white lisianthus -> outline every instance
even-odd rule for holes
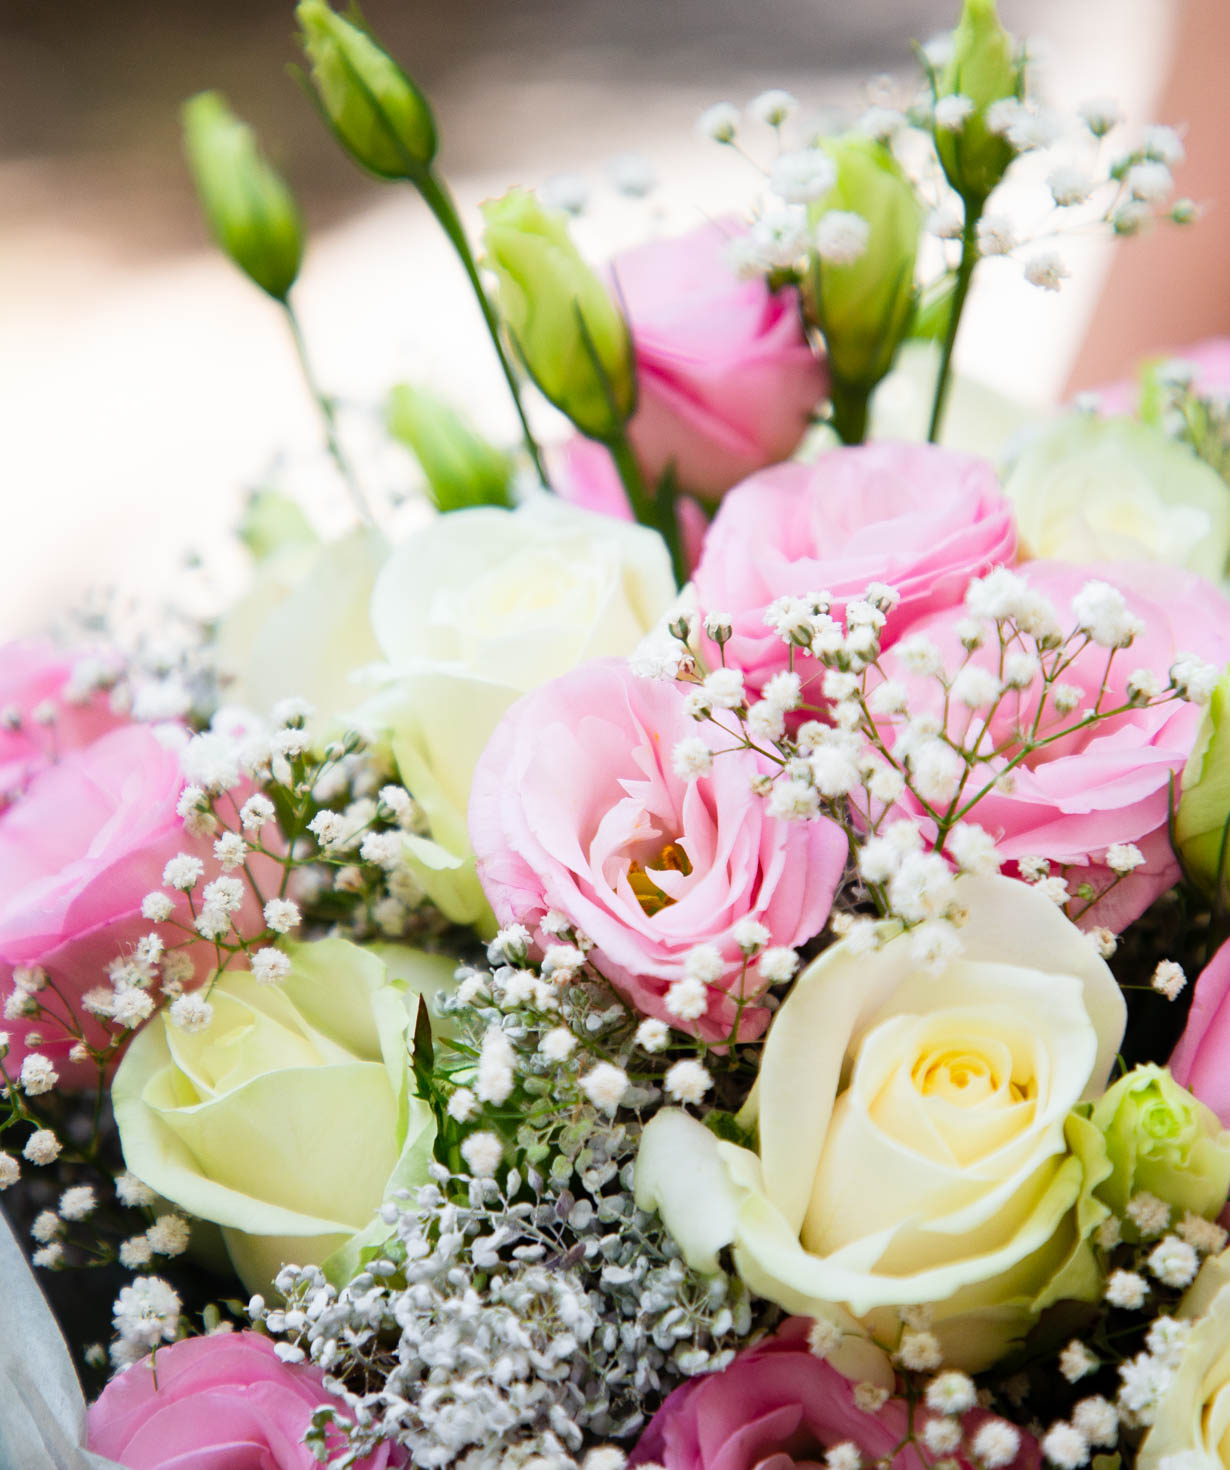
[[[1190,450],[1166,438],[1158,429],[1138,421],[1077,414],[1063,419],[1037,435],[1016,458],[1005,479],[1004,490],[1014,504],[1023,547],[1029,556],[1079,561],[1129,559],[1166,561],[1221,581],[1230,551],[1230,508],[1220,476]]]
[[[657,533],[541,496],[512,511],[488,506],[439,516],[393,552],[377,579],[370,609],[372,629],[387,663],[388,682],[361,710],[362,721],[387,732],[400,774],[426,816],[431,838],[405,837],[407,859],[430,898],[454,921],[475,924],[490,916],[477,880],[465,826],[473,768],[496,724],[519,696],[593,658],[631,653],[676,596],[667,551]]]
[[[845,941],[833,945],[804,971],[773,1023],[763,1051],[758,1083],[739,1122],[758,1129],[759,1152],[720,1141],[697,1121],[667,1109],[648,1123],[637,1164],[637,1203],[658,1210],[692,1266],[711,1271],[718,1248],[733,1243],[736,1266],[749,1287],[793,1312],[836,1320],[848,1330],[839,1367],[857,1377],[875,1376],[875,1353],[854,1320],[889,1335],[899,1306],[932,1303],[945,1366],[977,1372],[996,1359],[1049,1302],[1063,1298],[1097,1299],[1102,1283],[1088,1236],[1109,1211],[1090,1192],[1111,1171],[1100,1133],[1070,1110],[1102,1091],[1123,1032],[1125,1007],[1114,977],[1081,933],[1043,896],[1013,879],[965,876],[956,881],[956,899],[969,916],[960,931],[962,951],[936,971],[919,968],[909,933],[862,954]]]

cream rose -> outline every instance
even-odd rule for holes
[[[1164,561],[1221,581],[1230,551],[1230,503],[1220,476],[1186,447],[1166,438],[1156,427],[1130,419],[1106,419],[1078,413],[1038,433],[1015,459],[1004,481],[1004,490],[1014,506],[1023,550],[1031,557],[1076,561],[1096,559]]]
[[[418,999],[452,987],[454,964],[446,958],[391,944],[360,948],[339,938],[285,946],[292,965],[284,982],[264,985],[246,971],[225,971],[208,992],[213,1018],[202,1031],[182,1031],[164,1011],[136,1034],[112,1082],[112,1101],[126,1165],[139,1179],[188,1212],[219,1225],[236,1272],[250,1290],[263,1290],[284,1263],[319,1264],[344,1281],[357,1269],[361,1247],[377,1244],[388,1233],[375,1214],[392,1192],[426,1182],[435,1130],[431,1109],[414,1095],[409,1061]]]
[[[429,896],[454,920],[472,924],[490,915],[475,875],[465,822],[472,774],[486,741],[505,712],[522,694],[593,658],[630,653],[675,596],[669,560],[662,538],[652,531],[582,510],[543,496],[513,511],[492,507],[453,512],[435,520],[395,550],[377,578],[371,605],[371,626],[387,663],[388,683],[361,711],[361,718],[386,732],[403,779],[428,817],[431,840],[408,838],[408,858]]]
[[[843,1367],[863,1375],[875,1369],[861,1332],[886,1341],[898,1331],[894,1307],[931,1303],[946,1364],[976,1372],[997,1358],[1044,1306],[1063,1297],[1095,1298],[1101,1282],[1087,1234],[1108,1212],[1090,1193],[1110,1169],[1098,1131],[1070,1109],[1102,1091],[1122,1035],[1126,1010],[1117,983],[1089,943],[1044,896],[1016,881],[996,877],[959,879],[959,897],[970,916],[960,932],[964,951],[937,976],[916,966],[910,935],[893,938],[868,955],[835,943],[805,971],[769,1029],[755,1090],[739,1121],[759,1133],[758,1151],[722,1141],[683,1113],[664,1111],[646,1129],[637,1165],[637,1202],[658,1211],[694,1267],[712,1270],[717,1249],[731,1242],[737,1268],[749,1287],[793,1312],[835,1318],[850,1331]]]
[[[1159,1470],[1169,1461],[1188,1470],[1226,1470],[1230,1465],[1230,1250],[1206,1262],[1175,1315],[1194,1322],[1173,1365],[1174,1371],[1152,1412],[1152,1426],[1139,1448],[1136,1470]]]

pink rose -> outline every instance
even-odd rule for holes
[[[596,945],[590,958],[640,1012],[680,1025],[664,1003],[667,990],[684,976],[688,951],[701,944],[715,947],[714,964],[706,976],[707,1006],[691,1027],[712,1041],[728,1037],[740,1014],[736,996],[753,999],[764,989],[754,965],[746,966],[734,934],[740,919],[754,919],[767,927],[770,946],[796,946],[823,928],[845,862],[847,841],[840,829],[825,818],[798,824],[771,819],[748,787],[760,759],[746,750],[715,758],[711,774],[688,781],[675,773],[671,755],[678,741],[695,737],[700,727],[686,714],[684,697],[675,685],[640,680],[619,660],[592,662],[526,695],[503,718],[477,764],[468,822],[482,886],[500,922],[536,926],[548,910],[556,910]],[[769,1016],[762,1006],[741,1013],[740,1036],[759,1035]],[[540,944],[558,942],[539,931]]]
[[[561,498],[580,508],[626,521],[634,520],[631,507],[608,450],[603,445],[577,434],[552,453],[551,484]],[[676,503],[685,557],[690,571],[699,561],[709,520],[701,506],[688,496],[680,496]]]
[[[76,691],[73,683],[74,661],[52,645],[32,639],[0,646],[0,808],[17,797],[23,787],[37,773],[65,753],[87,744],[124,721],[110,710],[105,696],[93,690]]]
[[[1180,877],[1168,834],[1171,777],[1181,775],[1193,745],[1202,710],[1176,699],[1159,705],[1133,708],[1045,747],[1013,769],[1011,787],[982,797],[968,818],[994,836],[1000,854],[1009,862],[1036,855],[1064,868],[1072,894],[1086,881],[1099,893],[1114,877],[1104,859],[1111,844],[1135,844],[1146,858],[1144,864],[1119,881],[1106,898],[1078,915],[1083,926],[1104,925],[1119,933]],[[1060,681],[1080,691],[1073,711],[1061,716],[1048,696],[1038,733],[1066,728],[1100,700],[1105,709],[1127,702],[1127,681],[1136,670],[1149,670],[1164,684],[1177,653],[1188,650],[1220,667],[1230,658],[1230,604],[1203,578],[1162,564],[1117,562],[1084,566],[1066,562],[1033,561],[1018,569],[1027,584],[1050,600],[1065,635],[1075,628],[1070,601],[1090,579],[1109,583],[1123,592],[1129,611],[1144,621],[1144,631],[1109,661],[1108,649],[1089,643],[1063,671]],[[1034,724],[1043,688],[1040,675],[1028,688],[998,701],[991,718],[986,748],[997,748]],[[946,670],[953,673],[966,659],[958,631],[966,610],[958,605],[913,624],[910,633],[930,639],[940,650]],[[884,675],[907,686],[910,716],[940,713],[945,698],[938,681],[911,675],[893,648],[880,659]],[[962,736],[973,714],[956,700],[949,701],[949,733]],[[999,652],[989,637],[970,662],[995,669]]]
[[[1193,388],[1198,396],[1207,397],[1230,394],[1230,338],[1213,338],[1167,353],[1154,355],[1189,366],[1194,371]],[[1101,413],[1108,415],[1124,415],[1134,413],[1139,405],[1141,386],[1138,380],[1122,380],[1093,391]]]
[[[1224,1126],[1230,1127],[1230,1005],[1230,941],[1222,945],[1197,979],[1185,1028],[1170,1059],[1169,1066],[1172,1076],[1217,1114]]]
[[[891,1399],[873,1414],[856,1407],[853,1384],[807,1349],[810,1321],[793,1317],[774,1336],[741,1353],[721,1372],[693,1379],[674,1391],[659,1409],[630,1456],[630,1467],[656,1462],[668,1470],[822,1470],[827,1450],[840,1443],[854,1443],[867,1466],[887,1461],[897,1470],[920,1470],[924,1462],[913,1446],[898,1450],[908,1431],[907,1409],[901,1399]],[[1033,1437],[1021,1431],[1021,1448],[1012,1464],[1013,1470],[1034,1470],[1041,1458]],[[965,1417],[965,1430],[970,1437],[991,1415],[975,1409]]]
[[[98,1080],[93,1062],[69,1062],[68,1053],[76,1037],[50,1017],[68,1019],[61,996],[70,1000],[92,1046],[105,1046],[109,1033],[102,1023],[80,1009],[84,993],[108,985],[107,965],[131,953],[142,936],[159,931],[169,945],[182,941],[181,931],[157,926],[142,916],[142,898],[161,887],[164,864],[181,851],[201,858],[210,877],[217,875],[210,838],[189,838],[175,807],[184,783],[177,753],[164,747],[148,727],[129,723],[70,753],[35,776],[19,800],[0,813],[0,998],[12,995],[14,967],[42,967],[52,982],[37,996],[52,1016],[13,1017],[0,1023],[11,1037],[6,1069],[19,1069],[32,1029],[41,1037],[36,1049],[52,1059],[63,1086],[84,1086]],[[172,893],[180,922],[192,923],[185,897]],[[199,942],[199,970],[213,958],[213,946]]]
[[[862,597],[871,581],[893,585],[902,596],[882,635],[885,647],[923,615],[959,602],[970,579],[1013,557],[1016,543],[1010,505],[1000,493],[992,466],[979,459],[929,445],[878,444],[828,451],[812,464],[781,464],[751,477],[724,498],[709,532],[694,580],[701,611],[729,616],[734,635],[726,647],[726,661],[743,670],[753,690],[787,667],[788,649],[779,634],[765,622],[766,609],[780,597],[831,593],[837,618],[847,600]],[[820,670],[813,658],[796,656],[795,667],[806,679]]]
[[[303,1441],[315,1409],[340,1402],[323,1389],[324,1374],[315,1367],[284,1365],[270,1340],[252,1331],[186,1338],[157,1350],[155,1371],[149,1358],[124,1370],[108,1384],[87,1414],[87,1448],[134,1470],[288,1470],[318,1470],[318,1462]],[[387,1443],[357,1463],[356,1470],[381,1470],[405,1463],[402,1453]],[[330,1432],[329,1447],[336,1453],[343,1443],[340,1433]]]
[[[794,290],[770,291],[762,279],[739,279],[729,261],[727,245],[740,226],[730,221],[708,224],[680,237],[653,241],[615,257],[609,266],[634,339],[638,380],[638,407],[630,426],[631,440],[648,480],[656,483],[672,465],[681,489],[708,496],[718,495],[753,471],[789,456],[802,438],[814,409],[827,390],[827,372],[807,343]]]

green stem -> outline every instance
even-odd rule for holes
[[[966,199],[965,204],[965,219],[962,235],[962,250],[943,345],[928,433],[928,442],[934,443],[938,441],[951,374],[952,359],[961,319],[973,273],[979,259],[977,227],[983,211],[984,201]]]
[[[502,342],[497,318],[478,272],[478,268],[454,202],[442,182],[429,169],[414,179],[415,185],[458,255],[476,297],[510,391],[521,426],[525,446],[540,481],[544,487],[549,488],[539,448],[531,430],[521,397],[520,386]]]
[[[870,393],[839,380],[835,380],[830,387],[830,396],[832,407],[832,425],[844,445],[860,445],[866,437]]]
[[[321,388],[314,373],[297,313],[287,296],[282,301],[306,385],[315,400],[322,415],[327,448],[348,490],[360,518],[367,526],[375,526],[374,518],[355,474],[342,448],[337,430],[336,416],[333,401]]]
[[[677,586],[682,588],[688,580],[688,570],[681,539],[678,516],[674,497],[664,492],[653,494],[647,488],[626,433],[622,432],[605,444],[612,457],[627,495],[636,521],[658,531],[667,545]]]

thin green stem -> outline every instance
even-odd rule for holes
[[[928,433],[928,442],[938,442],[951,375],[952,359],[966,299],[976,265],[980,257],[977,239],[977,226],[982,214],[984,202],[966,199],[965,204],[965,219],[962,235],[962,251],[951,302],[948,322],[943,343]]]
[[[414,179],[415,185],[452,245],[462,264],[476,297],[510,391],[521,426],[525,446],[542,486],[549,488],[539,448],[531,430],[521,397],[520,384],[509,360],[500,334],[499,323],[479,274],[475,259],[455,205],[444,184],[429,169]]]
[[[640,523],[657,530],[667,545],[677,586],[683,587],[688,579],[688,569],[683,547],[674,497],[664,492],[654,494],[648,490],[626,433],[622,431],[617,437],[605,442],[618,471],[635,518]]]
[[[289,298],[282,301],[305,381],[321,412],[328,451],[344,481],[360,518],[367,526],[375,526],[374,518],[354,471],[343,450],[337,430],[335,407],[332,398],[323,391],[315,376],[298,316]]]

